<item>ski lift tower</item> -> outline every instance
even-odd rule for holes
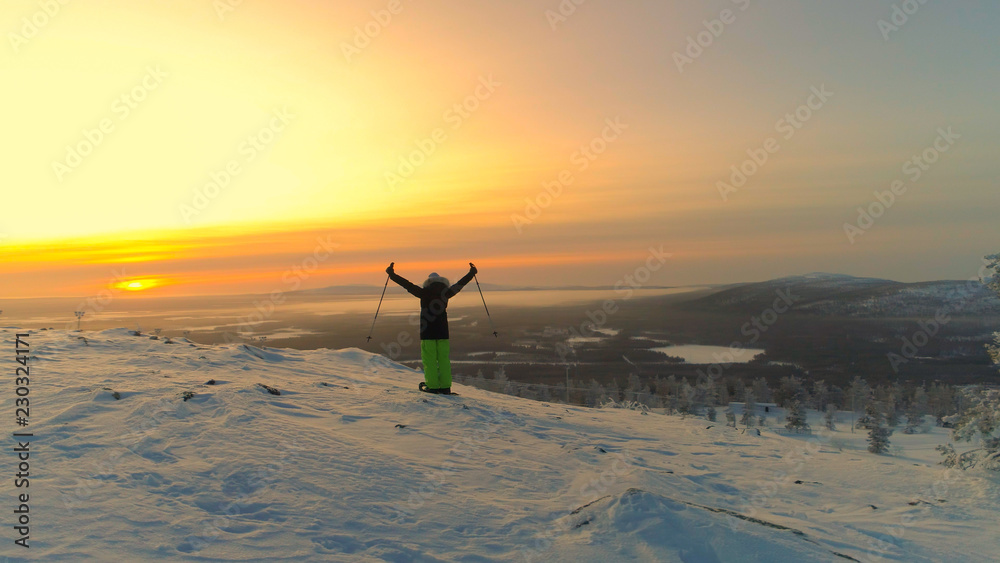
[[[78,322],[78,332],[81,328],[81,321],[85,314],[85,311],[75,311],[74,313],[77,318]]]

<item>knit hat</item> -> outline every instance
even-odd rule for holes
[[[441,283],[447,286],[451,285],[448,279],[441,276],[438,273],[432,272],[422,286],[425,288],[429,287],[432,283]]]

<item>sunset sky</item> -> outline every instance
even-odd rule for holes
[[[111,284],[153,295],[248,293],[287,288],[287,274],[308,265],[301,287],[383,282],[390,260],[401,274],[417,279],[434,270],[457,278],[475,260],[483,282],[542,285],[611,285],[644,263],[651,247],[673,254],[649,284],[674,285],[750,281],[821,271],[913,281],[968,278],[978,272],[980,256],[1000,250],[1000,133],[1000,39],[1000,5],[994,2],[828,2],[737,0],[545,1],[277,0],[6,0],[0,19],[5,118],[0,143],[3,210],[0,216],[0,297],[87,296]],[[859,206],[880,216],[859,226]],[[737,189],[733,166],[752,171]]]

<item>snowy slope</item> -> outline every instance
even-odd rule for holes
[[[360,349],[300,351],[232,345],[212,347],[138,337],[123,329],[91,333],[45,331],[32,333],[32,458],[30,551],[13,545],[11,530],[0,554],[17,560],[338,561],[848,561],[988,561],[1000,550],[996,532],[998,486],[993,477],[976,473],[948,475],[928,458],[873,456],[856,449],[773,434],[753,435],[704,421],[615,409],[595,410],[534,402],[458,386],[458,398],[417,393],[418,373]],[[13,479],[3,479],[1,498],[14,499]],[[15,328],[0,329],[11,351]],[[3,456],[4,472],[13,475],[13,456]],[[9,392],[3,406],[13,415],[13,394]],[[258,382],[278,389],[281,396],[269,394]]]

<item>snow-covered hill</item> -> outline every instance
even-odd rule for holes
[[[904,283],[873,278],[861,278],[836,274],[813,273],[807,275],[786,277],[767,281],[727,286],[712,294],[696,298],[687,304],[687,308],[710,311],[745,311],[752,313],[767,309],[774,301],[776,292],[786,292],[795,302],[792,308],[798,312],[829,316],[872,317],[916,317],[931,318],[943,311],[956,316],[1000,315],[1000,299],[977,281],[939,281]]]
[[[183,341],[153,340],[122,329],[91,333],[43,331],[31,334],[31,418],[26,431],[31,431],[30,550],[15,546],[11,526],[1,554],[18,560],[185,561],[822,561],[988,561],[1000,551],[996,530],[998,484],[989,474],[948,472],[933,463],[932,444],[944,437],[898,436],[899,456],[874,456],[862,451],[857,436],[845,431],[813,441],[766,432],[759,436],[705,421],[616,409],[589,409],[534,402],[457,386],[460,396],[433,396],[416,392],[419,373],[359,349],[300,351],[234,345],[209,347]],[[2,330],[11,374],[16,328]],[[14,478],[4,478],[2,496],[13,509]],[[2,461],[7,476],[14,474],[16,459],[8,447]],[[4,403],[11,428],[15,397],[10,386]]]

